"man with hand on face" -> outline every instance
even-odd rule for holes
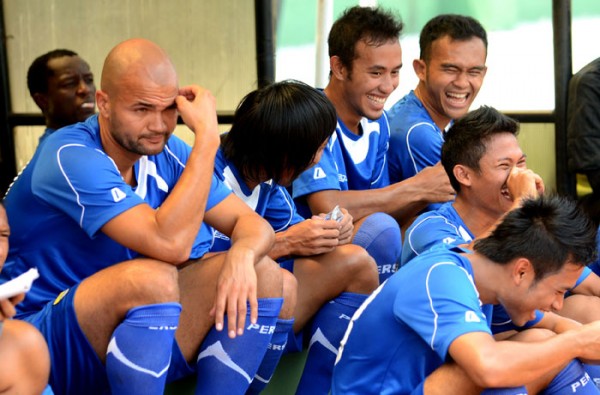
[[[48,341],[52,360],[50,383],[57,394],[163,394],[165,382],[196,373],[198,377],[196,394],[245,393],[265,353],[281,306],[282,284],[280,269],[267,255],[275,239],[272,228],[214,177],[214,157],[220,143],[214,96],[205,89],[194,85],[180,88],[173,63],[163,49],[146,39],[129,39],[112,48],[104,63],[100,90],[96,92],[99,114],[49,136],[8,192],[4,202],[14,225],[8,259],[0,278],[10,279],[36,265],[41,275],[18,308],[18,317],[35,324]],[[231,237],[232,247],[224,253],[205,256],[212,242],[212,227]],[[191,148],[172,134],[179,114],[196,136]]]
[[[401,246],[400,228],[397,224],[415,215],[429,203],[447,201],[453,197],[453,192],[441,167],[426,170],[418,176],[398,183],[389,184],[386,154],[389,141],[389,126],[384,110],[385,101],[398,85],[400,69],[402,65],[402,53],[399,38],[403,25],[395,16],[381,9],[356,6],[346,10],[333,25],[328,38],[330,62],[330,80],[323,92],[336,108],[338,123],[336,130],[328,142],[320,161],[300,175],[293,183],[293,196],[303,216],[307,219],[312,214],[329,212],[337,205],[346,208],[355,221],[355,231],[353,243],[364,247],[377,262],[381,282],[391,275],[395,269]]]
[[[66,49],[56,49],[40,56],[33,61],[28,70],[27,77],[27,83],[30,95],[42,112],[45,118],[46,130],[40,138],[40,143],[53,132],[62,127],[84,121],[95,112],[95,96],[96,88],[94,84],[94,77],[87,62],[76,53]]]

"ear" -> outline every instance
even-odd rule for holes
[[[45,94],[37,92],[39,93],[33,93],[32,97],[37,106],[39,107],[43,114],[47,114],[46,113],[48,109],[48,100]]]
[[[458,182],[462,185],[467,186],[471,186],[472,182],[472,178],[471,177],[472,171],[469,167],[462,165],[455,165],[454,169],[453,167],[453,172],[454,176]]]
[[[427,67],[425,61],[421,59],[416,59],[414,60],[413,61],[413,68],[416,74],[420,81],[424,81],[426,78],[426,69]]]
[[[512,270],[511,274],[514,282],[517,286],[522,284],[526,284],[529,286],[535,279],[535,274],[532,263],[528,259],[524,258],[517,258],[513,264]]]
[[[109,118],[110,112],[110,101],[107,94],[101,90],[97,90],[96,93],[96,102],[100,115],[104,118]]]
[[[330,57],[330,68],[332,72],[332,76],[337,79],[340,80],[345,80],[346,78],[347,70],[346,68],[341,61],[341,59],[337,56],[334,56]]]

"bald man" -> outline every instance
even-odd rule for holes
[[[46,338],[52,357],[51,384],[56,394],[163,394],[166,382],[198,371],[198,393],[244,393],[265,354],[281,307],[282,274],[267,255],[274,241],[273,228],[213,176],[214,157],[219,144],[215,100],[211,93],[199,86],[178,87],[177,74],[167,54],[154,43],[138,38],[118,44],[107,56],[102,72],[101,87],[96,94],[99,114],[50,136],[5,196],[6,209],[14,223],[8,258],[2,273],[3,281],[36,266],[42,275],[19,308],[17,316],[34,324]],[[204,257],[212,241],[213,228],[232,237],[233,244],[227,252]],[[172,134],[179,114],[196,136],[191,148]],[[294,308],[285,306],[282,315]]]

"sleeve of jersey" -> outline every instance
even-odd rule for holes
[[[215,230],[203,222],[196,238],[190,254],[190,259],[198,259],[205,255],[215,242]],[[232,191],[214,174],[213,174],[211,186],[205,212],[209,210],[226,198]],[[221,251],[227,248],[222,247],[228,245],[228,237],[226,241],[220,241],[220,247],[216,248],[215,251]]]
[[[409,131],[407,137],[407,145],[411,166],[410,172],[415,175],[426,167],[435,165],[441,158],[441,152],[443,140],[438,130],[432,124],[423,122],[413,126]]]
[[[206,205],[205,212],[208,211],[215,206],[225,199],[228,195],[232,193],[231,189],[229,189],[213,172],[212,178],[211,187]]]
[[[291,197],[285,188],[278,185],[270,191],[267,206],[263,216],[271,225],[276,233],[277,232],[285,230],[290,226],[300,222],[305,219],[297,213],[296,207]]]
[[[32,191],[37,197],[56,209],[71,217],[90,237],[94,237],[99,230],[111,219],[123,212],[143,202],[141,198],[135,194],[131,187],[125,183],[114,162],[106,155],[102,151],[79,144],[68,144],[61,147],[56,152],[45,151],[48,155],[41,155],[32,174]]]
[[[512,330],[520,331],[534,326],[544,317],[544,313],[538,310],[535,311],[535,318],[529,321],[522,326],[518,326],[514,324],[505,309],[502,305],[494,305],[493,310],[492,321],[491,325],[492,333],[496,334]]]
[[[339,179],[339,173],[333,152],[335,141],[330,140],[319,162],[310,168],[304,171],[297,179],[293,181],[292,193],[294,199],[316,192],[324,190],[341,190]]]
[[[573,288],[575,288],[579,285],[592,273],[592,269],[591,269],[587,266],[585,266],[582,272]]]
[[[456,227],[452,224],[443,216],[432,213],[425,213],[417,218],[406,233],[403,249],[407,249],[412,252],[411,257],[419,255],[434,246],[440,243],[451,244],[460,244],[466,242],[461,236]],[[400,262],[403,265],[407,262]]]
[[[414,271],[417,276],[405,276],[406,281],[402,285],[404,291],[401,299],[394,300],[394,314],[406,323],[439,355],[442,360],[446,360],[449,348],[452,342],[461,335],[474,332],[483,332],[491,334],[485,317],[480,307],[480,302],[473,284],[466,270],[453,262],[447,261],[440,261],[426,270]]]

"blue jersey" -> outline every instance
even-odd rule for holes
[[[428,112],[412,90],[391,107],[388,112],[391,136],[388,154],[389,178],[392,183],[404,180],[415,175],[426,167],[434,165],[441,160],[441,150],[444,139],[443,133],[430,116]]]
[[[294,202],[286,189],[270,180],[259,184],[252,190],[248,187],[243,178],[235,166],[225,158],[221,149],[218,150],[215,160],[215,175],[237,196],[257,213],[268,221],[273,228],[275,232],[286,230],[288,227],[304,220],[297,212]],[[210,251],[223,251],[229,249],[230,245],[230,238],[216,231],[214,243]]]
[[[303,199],[306,195],[323,190],[364,190],[380,188],[389,185],[389,181],[386,155],[390,139],[387,117],[385,113],[378,119],[373,121],[363,117],[360,122],[361,135],[357,135],[353,133],[338,119],[336,130],[330,138],[319,162],[304,172],[294,181],[292,186],[293,196],[298,206],[299,212],[306,218],[310,217],[310,212]]]
[[[113,160],[102,150],[97,115],[85,121],[65,128],[49,136],[11,187],[5,199],[6,210],[11,221],[10,249],[6,263],[0,275],[1,283],[33,267],[39,268],[40,277],[33,285],[24,302],[18,305],[19,313],[36,311],[66,288],[71,287],[91,275],[113,264],[134,258],[139,254],[120,245],[101,232],[101,228],[112,218],[137,205],[146,203],[156,210],[172,190],[183,171],[191,149],[174,135],[159,155],[141,157],[134,167],[137,184],[135,188],[125,183]],[[203,224],[196,241],[191,257],[201,257],[212,244],[212,229]],[[206,211],[222,200],[231,192],[214,176]]]
[[[405,233],[400,264],[401,267],[418,255],[439,243],[452,244],[458,244],[467,243],[471,241],[475,238],[454,208],[453,202],[447,202],[434,211],[429,211],[422,214],[417,217]]]
[[[438,248],[421,255],[393,275],[370,296],[353,317],[339,351],[333,375],[332,394],[409,394],[430,374],[448,360],[448,350],[453,341],[462,335],[475,332],[485,332],[491,335],[490,325],[495,311],[493,305],[482,305],[473,277],[473,271],[470,261],[459,253],[465,250]],[[544,316],[538,311],[535,320],[527,323],[526,328],[535,325]]]
[[[403,245],[400,266],[404,266],[414,258],[438,244],[457,245],[471,242],[475,237],[466,225],[454,207],[452,202],[447,202],[434,211],[426,212],[417,217],[405,233],[405,239]],[[579,285],[592,271],[589,267],[585,267],[575,286]]]

